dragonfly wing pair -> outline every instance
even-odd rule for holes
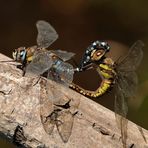
[[[27,72],[32,73],[38,75],[40,75],[47,71],[49,69],[50,69],[54,62],[52,58],[52,54],[51,52],[46,50],[46,51],[41,50],[39,51],[34,53],[32,60],[27,66],[26,69],[26,74]]]
[[[36,25],[37,27],[38,33],[37,40],[38,48],[42,48],[34,54],[33,59],[29,65],[28,64],[27,70],[31,71],[36,74],[40,75],[44,73],[45,72],[47,72],[47,78],[63,84],[67,87],[73,80],[73,76],[74,72],[73,67],[71,64],[64,62],[70,59],[75,55],[74,53],[60,50],[53,50],[47,51],[45,48],[49,47],[58,37],[58,35],[52,26],[48,23],[44,21],[38,21]],[[74,117],[74,116],[70,111],[70,105],[68,109],[64,109],[59,107],[54,104],[56,103],[54,102],[59,103],[59,101],[63,99],[61,94],[58,94],[61,92],[55,93],[57,94],[52,96],[52,95],[48,96],[49,94],[50,86],[48,80],[46,80],[46,84],[45,85],[41,87],[41,93],[45,91],[45,95],[41,96],[41,103],[42,101],[41,110],[41,120],[43,124],[43,126],[47,134],[52,134],[54,128],[56,125],[59,134],[63,142],[68,142],[68,140],[71,134],[73,125]],[[52,110],[47,111],[49,110],[47,109],[51,107],[45,107],[48,101],[51,106]],[[42,90],[46,89],[46,91]]]
[[[69,79],[67,83],[72,82],[73,78],[73,73],[72,69],[73,69],[72,65],[65,63],[64,62],[70,59],[75,55],[74,53],[60,50],[51,50],[49,51],[44,48],[46,48],[50,46],[58,37],[58,35],[54,28],[47,22],[41,20],[36,23],[36,24],[38,32],[37,39],[37,43],[38,47],[35,52],[32,58],[32,61],[30,62],[26,68],[26,72],[37,74],[37,75],[41,75],[48,70],[54,65],[56,72],[55,71],[54,75],[59,75],[55,77],[57,78],[61,76],[64,77],[61,79],[65,80]],[[51,79],[56,79],[52,77],[51,77]],[[53,76],[52,74],[49,76]],[[52,73],[54,72],[53,70]]]
[[[58,35],[56,31],[48,22],[40,20],[40,21],[37,22],[36,25],[38,31],[37,40],[37,45],[41,48],[45,48],[49,47],[52,43],[58,39]]]
[[[26,68],[26,73],[32,73],[37,75],[41,75],[47,71],[49,72],[48,74],[48,78],[54,80],[55,80],[56,77],[58,82],[59,80],[59,78],[66,83],[71,83],[73,79],[74,69],[72,65],[68,63],[65,62],[56,55],[51,51],[45,50],[46,49],[38,51],[33,55],[32,61],[30,62]],[[72,54],[67,52],[67,59],[69,59],[75,54]],[[64,59],[66,58],[66,55],[65,54]]]
[[[71,135],[73,126],[75,112],[74,114],[71,110],[71,98],[69,98],[62,92],[59,91],[62,89],[58,90],[57,89],[51,90],[53,89],[51,85],[47,79],[43,79],[43,77],[40,81],[40,87],[41,85],[40,93],[41,91],[40,100],[41,104],[40,111],[41,122],[42,122],[45,132],[50,135],[53,134],[53,131],[55,127],[56,127],[59,134],[61,138],[64,143],[68,142],[69,139]],[[63,101],[67,103],[62,104]],[[57,93],[56,91],[58,91],[58,95]],[[56,95],[53,94],[56,93]],[[49,95],[50,92],[50,97]],[[65,98],[66,96],[66,100]],[[46,86],[48,87],[45,87]]]
[[[116,92],[115,97],[115,110],[117,123],[120,129],[121,129],[122,141],[124,147],[126,147],[127,131],[127,124],[128,122],[126,118],[128,110],[127,99],[135,95],[136,89],[138,82],[137,76],[135,72],[135,71],[138,67],[143,57],[143,53],[142,49],[144,45],[142,41],[138,41],[130,48],[129,52],[126,57],[121,60],[120,62],[116,63],[116,71],[117,75],[115,83]],[[119,116],[120,115],[122,116]]]

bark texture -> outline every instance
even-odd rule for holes
[[[46,79],[42,79],[37,83],[39,77],[33,76],[28,76],[22,77],[22,71],[16,68],[16,63],[6,63],[2,62],[4,63],[0,63],[0,132],[2,133],[12,140],[18,145],[22,145],[25,147],[32,147],[67,148],[118,148],[123,147],[121,137],[120,131],[117,126],[114,113],[106,108],[79,94],[68,88],[62,85]],[[144,140],[139,131],[136,124],[129,121],[128,124],[128,132],[127,147],[137,147],[139,148],[148,147],[148,144]],[[1,54],[0,55],[0,60],[10,60],[9,58]],[[143,129],[144,135],[148,141],[148,130]],[[65,104],[69,101],[68,108]],[[66,133],[68,128],[69,133]]]

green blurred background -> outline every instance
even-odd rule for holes
[[[11,57],[12,50],[18,47],[23,46],[31,46],[36,44],[36,40],[37,32],[35,25],[36,21],[41,19],[50,22],[54,27],[59,34],[59,38],[51,47],[51,49],[60,49],[74,52],[76,53],[75,60],[79,63],[81,57],[84,51],[88,45],[92,42],[96,40],[107,40],[111,46],[111,50],[108,56],[113,58],[115,61],[119,56],[123,56],[128,50],[131,45],[138,39],[142,40],[145,44],[144,53],[144,57],[142,63],[137,71],[139,78],[139,83],[138,90],[134,98],[130,99],[129,104],[129,110],[128,119],[147,129],[148,129],[148,119],[147,115],[148,109],[148,73],[148,66],[146,66],[148,62],[148,53],[147,49],[148,39],[148,1],[146,0],[98,0],[50,0],[12,0],[14,1],[6,0],[0,0],[0,15],[1,19],[0,24],[0,52],[5,54]],[[96,88],[100,82],[98,76],[95,72],[91,71],[75,75],[75,83],[79,84],[85,88],[92,89],[92,90]],[[110,92],[102,97],[95,101],[112,110],[113,110],[114,98],[113,92]],[[7,141],[2,140],[3,147],[12,147],[12,145],[3,145]]]

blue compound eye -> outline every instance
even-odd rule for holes
[[[21,51],[20,54],[20,58],[22,62],[25,61],[27,52],[26,51],[25,49]]]
[[[24,62],[26,59],[27,49],[26,51],[25,47],[20,47],[14,50],[13,51],[12,55],[14,60],[17,61]]]

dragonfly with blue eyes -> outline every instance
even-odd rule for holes
[[[13,59],[16,61],[20,62],[23,70],[23,75],[28,72],[30,73],[34,73],[37,75],[41,75],[51,68],[51,67],[54,68],[56,76],[56,78],[60,78],[62,82],[63,81],[67,83],[68,83],[72,82],[73,78],[74,71],[73,70],[73,66],[70,64],[65,62],[70,59],[75,55],[74,53],[61,50],[47,50],[47,49],[53,42],[57,40],[58,36],[57,32],[55,30],[48,22],[40,20],[40,21],[37,22],[36,25],[38,31],[37,40],[37,45],[35,46],[30,47],[26,48],[24,47],[20,47],[14,50],[13,53]],[[52,79],[54,79],[57,80],[53,77],[51,77],[53,75],[50,75],[51,80]]]
[[[67,87],[68,87],[71,82],[72,84],[73,79],[74,69],[72,65],[66,62],[66,61],[70,59],[75,55],[74,53],[60,50],[47,50],[48,47],[58,38],[58,34],[55,30],[48,22],[40,20],[36,24],[37,29],[38,31],[37,40],[37,44],[36,46],[28,47],[29,48],[22,47],[18,48],[13,51],[13,59],[16,61],[20,62],[22,64],[23,74],[24,75],[29,73],[37,75],[42,75],[47,78],[47,79],[41,78],[39,82],[41,91],[40,102],[41,103],[40,112],[41,121],[45,130],[47,134],[51,135],[55,126],[56,126],[59,134],[61,138],[64,143],[68,142],[68,140],[71,134],[72,130],[75,112],[73,114],[70,110],[71,106],[70,105],[72,98],[68,98],[66,103],[62,104],[57,101],[57,99],[61,100],[66,96],[59,93],[61,92],[56,92],[56,95],[49,95],[48,93],[51,88],[48,79],[54,80],[55,81],[62,84]],[[79,104],[76,105],[76,109],[78,105]]]

